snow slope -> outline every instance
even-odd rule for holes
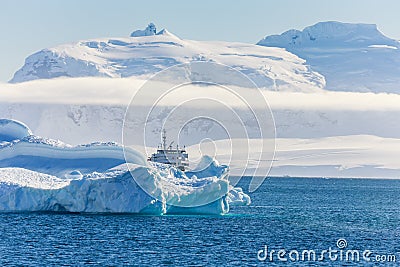
[[[88,143],[98,141],[104,142],[109,141],[121,142],[123,124],[126,108],[132,96],[143,82],[131,79],[79,78],[69,79],[55,79],[35,81],[17,84],[0,84],[2,95],[0,102],[0,115],[26,122],[36,134],[62,140],[71,144]],[[388,138],[400,138],[400,125],[399,121],[400,113],[400,96],[396,94],[384,94],[341,92],[325,92],[317,94],[263,91],[263,95],[268,101],[275,119],[276,133],[278,138],[317,138],[333,136],[354,135],[373,135]],[[190,128],[182,133],[182,144],[190,145],[199,143],[203,138],[208,137],[215,140],[226,139],[226,135],[211,123],[198,121],[192,123]],[[149,146],[157,147],[159,140],[159,129],[166,118],[172,119],[168,115],[180,101],[170,101],[156,109],[159,114],[154,121],[146,122],[155,130],[149,134]],[[201,105],[184,106],[182,113],[203,114],[214,118],[224,116],[224,121],[229,121],[233,114],[224,112],[224,106],[211,107],[204,109]],[[142,119],[136,123],[142,130],[146,119],[147,106],[154,103],[141,103],[136,108],[137,112],[143,114]],[[193,85],[188,87],[184,97],[190,99],[198,96],[199,87]],[[183,122],[181,117],[175,116],[170,123],[181,127]],[[201,88],[205,98],[209,96],[208,90],[213,91],[215,87]],[[250,130],[255,126],[250,117],[244,122]],[[228,102],[232,107],[240,112],[242,108],[234,102]],[[237,92],[247,91],[245,87]],[[261,108],[254,105],[253,109]]]
[[[102,38],[61,45],[51,48],[44,49],[26,58],[24,66],[16,72],[10,82],[15,83],[38,79],[46,79],[60,77],[132,77],[148,78],[159,71],[177,64],[194,61],[209,61],[228,65],[246,74],[256,82],[258,86],[269,90],[280,91],[315,92],[325,89],[337,91],[400,93],[399,83],[400,79],[400,43],[383,35],[378,29],[376,25],[344,23],[329,21],[315,24],[302,30],[290,30],[279,35],[267,36],[256,45],[215,41],[211,42],[184,40],[164,30],[157,32],[155,25],[151,24],[144,30],[134,31],[129,38]],[[184,69],[180,72],[169,79],[178,79],[196,74],[190,69]],[[232,84],[233,82],[227,76],[221,83]]]
[[[172,167],[160,164],[148,164],[145,158],[135,150],[112,143],[96,143],[74,147],[55,140],[41,138],[30,134],[25,137],[18,135],[22,139],[8,140],[0,140],[0,211],[57,211],[80,212],[111,212],[165,214],[223,214],[229,212],[229,203],[242,205],[250,204],[250,199],[241,190],[231,187],[227,178],[229,167],[219,164],[211,158],[203,157],[201,168],[185,173]],[[9,126],[0,128],[0,134],[21,127],[21,122],[3,119],[1,124]]]
[[[138,77],[147,78],[162,70],[177,64],[195,61],[209,61],[227,65],[243,72],[255,81],[258,86],[271,90],[288,91],[299,91],[312,92],[321,90],[325,85],[324,77],[315,72],[311,71],[302,59],[280,48],[268,48],[250,44],[222,42],[216,41],[211,42],[183,40],[165,30],[156,33],[155,25],[150,25],[146,30],[133,32],[130,38],[105,38],[80,41],[76,43],[66,44],[42,50],[28,57],[23,67],[17,71],[10,82],[15,83],[38,79],[46,79],[60,77],[84,77],[88,76],[103,77]],[[174,80],[197,74],[190,69],[185,67],[181,72],[170,78]],[[231,84],[229,77],[222,77],[221,83]]]
[[[300,93],[262,91],[268,101],[274,115],[277,134],[277,157],[284,156],[284,160],[297,157],[299,150],[312,156],[302,158],[309,159],[307,163],[291,160],[275,162],[271,173],[277,175],[327,176],[344,176],[348,174],[352,176],[398,177],[398,172],[389,170],[393,167],[390,162],[398,157],[397,142],[400,138],[400,94],[384,94],[344,92]],[[76,78],[72,79],[53,79],[1,85],[2,97],[0,104],[0,115],[26,122],[35,134],[63,140],[74,145],[99,141],[105,142],[109,141],[122,142],[122,131],[125,112],[131,96],[142,83],[133,79]],[[205,138],[210,138],[216,141],[227,139],[225,132],[219,130],[218,125],[202,121],[198,121],[180,135],[180,144],[190,146],[190,159],[194,161],[198,158],[199,144]],[[158,109],[160,113],[156,120],[148,122],[155,131],[149,133],[149,152],[153,153],[160,140],[159,130],[166,118],[173,119],[170,123],[181,127],[183,122],[179,116],[167,117],[177,102],[166,102]],[[201,112],[210,117],[225,116],[223,121],[228,121],[232,116],[219,107],[210,106],[206,109],[193,105],[182,113],[197,114]],[[142,103],[136,107],[137,113],[143,113],[143,118],[137,121],[137,128],[142,130],[146,119],[146,106],[153,103]],[[225,156],[218,161],[230,166],[231,173],[236,175],[243,162],[230,162]],[[348,158],[341,155],[348,155],[348,148],[343,145],[344,139],[354,143],[352,150],[358,147],[356,156]],[[348,171],[337,171],[341,166],[351,159],[361,166]],[[250,119],[243,121],[249,129],[251,142],[257,138],[253,133],[254,122]],[[197,95],[192,93],[199,91],[195,84],[185,94],[189,99]],[[323,150],[324,164],[318,164],[318,150]],[[228,155],[225,151],[226,145],[218,148],[217,154]],[[240,106],[231,102],[233,108],[240,110]],[[169,136],[170,141],[179,139],[177,137]],[[136,145],[142,144],[142,140],[137,139]],[[209,92],[202,87],[206,97]],[[367,159],[365,165],[361,164],[363,159]],[[325,142],[325,138],[331,138],[329,142]],[[311,168],[313,161],[317,167]],[[212,155],[213,151],[204,154]],[[242,160],[248,157],[243,154]],[[371,137],[359,138],[366,135]]]
[[[269,176],[315,177],[365,178],[393,178],[398,179],[400,176],[400,164],[398,160],[400,153],[400,138],[385,138],[368,135],[350,135],[346,136],[336,136],[320,138],[276,138],[276,150],[271,170]],[[240,173],[246,161],[242,159],[249,159],[249,163],[247,169],[247,173],[251,174],[254,168],[264,168],[264,170],[258,170],[260,173],[268,171],[263,164],[259,165],[256,152],[248,155],[245,149],[235,153],[242,153],[244,157],[236,157],[236,160],[231,160],[231,151],[229,147],[230,140],[219,140],[214,142],[218,150],[218,155],[216,158],[221,162],[229,162],[231,174]],[[193,159],[194,158],[201,156],[197,145],[186,148]],[[250,146],[257,146],[260,142],[255,139],[249,139]],[[212,153],[212,149],[208,150],[203,147],[201,153]],[[260,160],[270,162],[272,158],[263,158]]]
[[[2,119],[0,119],[0,140],[2,141],[9,142],[17,139],[21,139],[28,136],[32,135],[32,133],[28,127],[24,124],[20,122],[12,120]]]
[[[368,24],[357,24],[329,21],[327,22],[321,22],[311,26],[307,27],[301,31],[292,29],[285,32],[280,35],[275,35],[267,36],[258,42],[258,45],[269,47],[279,47],[283,48],[306,60],[313,70],[317,71],[325,77],[326,81],[326,89],[337,91],[377,92],[400,93],[400,43],[383,35],[378,29],[376,25]]]
[[[373,25],[324,22],[308,27],[302,31],[292,30],[280,35],[267,37],[256,45],[222,42],[200,42],[181,39],[165,30],[159,32],[151,25],[143,31],[135,31],[130,38],[104,38],[63,45],[41,51],[27,58],[26,63],[16,74],[11,84],[1,84],[0,114],[26,122],[38,135],[59,138],[73,144],[98,141],[111,141],[121,142],[124,115],[130,99],[149,75],[178,63],[190,61],[206,61],[223,63],[246,73],[260,85],[275,92],[264,90],[263,94],[270,104],[275,120],[277,139],[277,158],[271,173],[277,175],[387,177],[398,178],[398,167],[392,165],[400,137],[400,101],[399,90],[400,78],[399,43],[386,37]],[[196,121],[182,131],[181,144],[195,145],[205,138],[226,142],[226,135],[213,123]],[[148,135],[152,152],[159,142],[159,128],[179,101],[175,100],[159,107],[153,121],[137,120],[135,125],[142,128],[145,121],[153,131]],[[199,114],[203,112],[212,117],[222,117],[227,122],[231,117],[224,110],[206,105],[207,109],[202,106],[194,106],[181,110],[183,114]],[[176,80],[197,75],[190,69],[184,69],[167,79]],[[250,118],[245,118],[244,125],[249,127],[251,142],[255,142],[254,123]],[[138,113],[145,115],[146,107],[155,103],[139,103],[136,109]],[[181,96],[190,98],[194,90],[199,91],[199,87],[193,85]],[[180,126],[185,122],[183,117],[176,116],[169,123]],[[243,162],[231,162],[231,171],[240,167]],[[221,83],[231,85],[231,77],[222,77]],[[343,143],[354,142],[355,146],[349,150]],[[229,102],[239,113],[241,107]],[[194,146],[191,153],[195,154],[199,146]],[[200,88],[205,92],[216,87]],[[226,164],[227,156],[220,161]],[[110,80],[104,77],[118,77]]]

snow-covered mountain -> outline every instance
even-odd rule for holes
[[[326,89],[330,90],[345,91],[400,93],[400,43],[383,35],[377,28],[377,26],[372,24],[354,24],[329,21],[330,22],[321,22],[311,26],[307,27],[301,31],[292,29],[281,34],[268,36],[258,42],[258,45],[270,47],[281,47],[293,53],[306,60],[313,70],[317,71],[325,77],[326,81]]]
[[[74,144],[98,141],[121,141],[126,109],[132,96],[143,84],[148,77],[159,71],[179,63],[191,61],[203,61],[218,62],[243,71],[265,88],[280,92],[262,91],[264,98],[268,100],[275,120],[276,140],[276,160],[272,172],[276,175],[326,176],[399,177],[400,165],[394,163],[400,143],[399,104],[400,95],[399,44],[381,34],[375,26],[329,22],[315,25],[302,31],[290,31],[280,36],[268,37],[257,45],[222,42],[206,42],[183,40],[165,30],[157,32],[154,25],[132,33],[133,37],[87,40],[43,50],[27,58],[25,66],[16,73],[11,83],[1,85],[0,115],[26,122],[36,134],[62,140]],[[149,121],[146,116],[147,108],[154,103],[140,103],[134,112],[144,117],[132,121],[133,145],[139,145],[143,140],[134,136],[146,125],[154,131],[145,136],[151,140],[145,145],[155,148],[159,142],[159,131],[166,120],[177,128],[182,127],[187,121],[184,116],[167,116],[177,105],[177,98],[158,107]],[[201,140],[208,138],[224,144],[227,138],[217,125],[200,121],[190,121],[190,127],[181,132],[181,139],[171,138],[187,145],[191,155],[198,151]],[[202,115],[211,118],[221,118],[230,125],[235,125],[229,114],[222,108],[187,105],[176,114]],[[185,99],[195,98],[202,92],[207,99],[213,86],[203,87],[191,84],[182,95]],[[243,116],[243,125],[248,128],[251,147],[258,147],[257,127],[251,117]],[[172,73],[171,82],[176,82],[182,74],[186,80],[200,77],[189,68],[182,72]],[[221,162],[227,165],[230,155],[218,147]],[[244,165],[237,161],[229,163],[233,174]],[[252,90],[236,83],[239,95],[245,95]],[[398,95],[365,93],[365,91],[399,93]],[[224,101],[235,110],[241,108],[230,102],[228,98]],[[331,90],[360,91],[364,92],[328,92],[323,88]],[[232,83],[233,79],[228,75],[223,82]],[[251,163],[258,164],[256,156],[252,154]],[[81,77],[85,78],[53,79],[57,77]],[[254,110],[259,110],[260,106],[250,106]],[[160,87],[172,88],[169,84]],[[281,46],[277,47],[267,47],[262,45]],[[154,91],[147,90],[151,96]]]
[[[129,38],[107,38],[81,41],[76,43],[60,45],[56,47],[42,50],[28,57],[23,67],[17,71],[10,82],[15,83],[38,79],[45,79],[59,77],[83,77],[87,76],[108,77],[129,77],[133,76],[145,78],[176,64],[197,61],[208,61],[220,63],[238,69],[250,77],[260,86],[271,90],[313,92],[318,91],[325,86],[324,78],[319,74],[310,70],[304,60],[280,48],[263,47],[251,44],[224,42],[215,41],[211,42],[184,40],[164,30],[157,32],[154,24],[150,24],[145,30],[134,31]],[[179,79],[179,75],[189,76],[193,74],[189,69],[171,79]],[[231,79],[227,76],[225,82],[229,84]]]
[[[150,36],[156,35],[157,33],[156,26],[152,23],[150,23],[146,28],[145,30],[137,30],[131,33],[130,37]]]
[[[267,36],[256,45],[215,41],[211,42],[183,40],[165,30],[157,31],[155,25],[150,23],[146,29],[133,31],[128,38],[103,38],[76,42],[42,50],[28,57],[23,67],[16,72],[10,82],[15,83],[38,79],[44,79],[60,77],[134,77],[147,78],[160,71],[177,64],[195,61],[207,61],[221,63],[242,71],[255,81],[258,86],[275,91],[290,91],[313,92],[323,89],[341,91],[400,93],[400,43],[383,35],[375,25],[334,22],[319,22],[302,30],[290,30],[280,35]],[[192,76],[191,70],[186,70],[170,79],[180,79],[179,75]],[[226,76],[226,84],[232,84],[231,80]]]

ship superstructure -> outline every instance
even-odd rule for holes
[[[173,165],[180,169],[180,170],[185,171],[189,166],[188,158],[188,154],[185,149],[185,147],[181,148],[177,144],[175,148],[171,145],[174,143],[173,141],[167,146],[166,130],[164,128],[162,138],[162,143],[157,150],[157,152],[152,154],[148,160],[154,162]]]

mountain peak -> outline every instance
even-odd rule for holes
[[[335,46],[367,46],[377,44],[393,45],[398,46],[397,42],[385,36],[380,32],[375,24],[353,23],[346,23],[334,21],[327,21],[325,22],[320,22],[305,28],[301,31],[293,29],[285,32],[279,35],[272,35],[266,37],[258,43],[259,45],[270,46],[274,46],[287,48],[288,46],[292,47],[296,47]]]
[[[156,34],[157,35],[162,35],[171,36],[175,36],[166,29],[163,29]]]
[[[175,36],[169,32],[165,29],[160,30],[162,31],[157,32],[157,30],[155,24],[151,22],[148,25],[144,30],[137,30],[133,31],[130,35],[130,37],[136,37],[151,36],[158,35]]]
[[[290,30],[285,32],[280,35],[272,35],[266,37],[258,43],[258,45],[271,47],[278,47],[283,48],[305,60],[312,70],[316,71],[325,77],[326,83],[325,89],[339,91],[380,92],[394,92],[399,93],[400,71],[399,65],[400,59],[400,43],[383,35],[374,24],[349,23],[345,23],[333,21],[321,22],[305,28],[301,31],[297,30]]]
[[[157,33],[155,24],[151,22],[152,23],[149,23],[147,27],[143,30],[139,30],[133,31],[130,35],[130,37],[134,37],[149,36],[156,35],[156,33]]]

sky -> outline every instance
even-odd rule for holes
[[[400,40],[400,18],[399,14],[400,6],[400,0],[337,0],[333,1],[323,0],[250,0],[246,1],[242,0],[201,0],[194,1],[172,0],[168,1],[156,0],[151,1],[85,0],[39,0],[35,1],[27,0],[0,0],[0,58],[1,62],[0,75],[0,83],[10,80],[15,72],[22,66],[27,56],[42,49],[65,43],[86,39],[102,37],[126,37],[135,29],[142,29],[150,22],[154,22],[158,29],[166,28],[171,32],[184,39],[235,41],[250,43],[255,43],[267,35],[278,34],[292,28],[300,29],[318,22],[332,20],[346,22],[377,24],[379,28],[386,36]]]

